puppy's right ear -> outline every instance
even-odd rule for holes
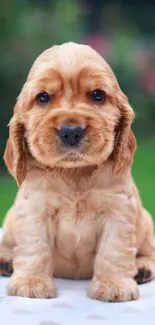
[[[4,154],[4,160],[7,167],[12,176],[15,178],[18,185],[19,186],[21,185],[25,178],[27,169],[27,156],[26,151],[25,138],[24,136],[25,130],[24,126],[20,121],[18,117],[18,113],[13,116],[13,117],[10,122],[10,132],[6,147]]]

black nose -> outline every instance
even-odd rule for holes
[[[82,127],[78,126],[72,126],[66,125],[62,127],[61,126],[60,133],[60,137],[62,141],[65,145],[72,146],[73,146],[77,145],[80,141],[84,133],[84,129]]]

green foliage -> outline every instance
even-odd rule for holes
[[[155,152],[154,147],[155,139],[151,139],[153,140],[143,142],[139,141],[138,144],[138,148],[135,157],[133,167],[133,177],[138,187],[144,206],[152,213],[155,222],[155,205],[154,201],[155,181]]]
[[[12,177],[5,174],[5,176],[0,175],[1,180],[0,185],[0,227],[2,223],[2,221],[6,213],[13,203],[14,201],[17,190],[17,186],[16,186],[15,182]]]

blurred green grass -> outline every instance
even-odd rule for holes
[[[144,206],[151,212],[153,216],[155,221],[155,167],[155,141],[151,140],[151,141],[140,142],[138,145],[138,149],[135,156],[132,172],[135,181],[139,189],[141,197],[143,201]],[[10,207],[14,200],[17,189],[15,182],[10,176],[6,174],[2,175],[1,172],[0,179],[0,225],[1,225],[3,218],[9,207]]]
[[[17,190],[17,187],[15,182],[13,178],[7,174],[6,173],[4,174],[0,174],[0,226],[1,226],[3,219],[7,211],[11,206],[14,201]]]

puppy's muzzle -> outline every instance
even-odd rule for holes
[[[60,138],[64,145],[72,147],[75,146],[79,144],[84,135],[84,131],[85,131],[81,126],[77,126],[65,125],[61,127],[59,132]]]

